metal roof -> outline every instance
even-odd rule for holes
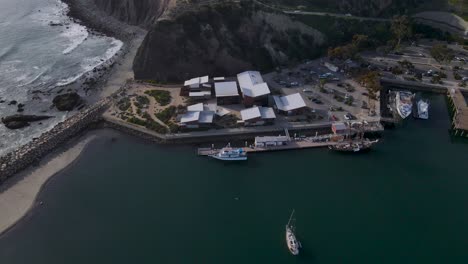
[[[184,82],[184,86],[190,86],[199,85],[200,83],[200,78],[198,77],[194,78],[193,78]]]
[[[215,89],[216,97],[223,97],[234,96],[238,96],[239,94],[237,87],[237,83],[235,82],[216,82],[215,85]]]
[[[243,121],[246,121],[258,118],[261,118],[261,115],[259,107],[254,107],[246,109],[240,111],[241,116]]]
[[[276,116],[274,112],[273,108],[264,107],[260,107],[259,109],[261,114],[262,119],[272,119],[276,118]]]
[[[180,123],[187,123],[194,122],[198,121],[200,116],[200,112],[196,111],[190,111],[181,116]]]
[[[256,97],[268,94],[270,93],[270,91],[267,84],[264,82],[260,72],[256,71],[245,71],[247,72],[239,73],[237,76],[239,84],[240,87],[243,94],[250,97]]]
[[[209,76],[202,76],[204,77],[200,77],[200,84],[204,84],[209,82]]]
[[[197,104],[188,106],[187,109],[189,112],[192,111],[199,111],[199,112],[204,110],[204,108],[203,103],[199,103]]]
[[[258,143],[278,142],[283,142],[291,140],[286,136],[263,136],[261,137],[255,137],[255,142]]]
[[[290,111],[306,107],[306,103],[302,97],[299,93],[289,95],[280,97],[281,96],[275,96],[273,97],[275,102],[278,109],[282,111]]]
[[[191,92],[189,93],[189,97],[200,97],[211,96],[211,91],[202,91],[200,92]]]
[[[203,111],[199,113],[201,114],[200,115],[198,121],[200,123],[209,124],[213,123],[214,113],[215,112],[209,111]]]

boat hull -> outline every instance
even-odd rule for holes
[[[220,157],[216,155],[212,155],[211,157],[218,160],[227,161],[245,161],[247,160],[247,156],[241,157]]]
[[[298,255],[299,253],[299,243],[296,238],[294,233],[289,226],[286,226],[286,242],[289,250],[292,255]]]

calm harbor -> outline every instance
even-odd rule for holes
[[[166,146],[149,144],[145,141],[109,130],[104,130],[73,165],[49,181],[37,199],[42,203],[14,228],[0,237],[0,259],[9,259],[8,263],[134,263],[448,263],[465,263],[468,259],[466,248],[468,241],[468,214],[466,210],[468,181],[466,159],[467,145],[453,141],[448,132],[450,122],[445,98],[441,95],[428,95],[431,102],[431,117],[429,121],[407,119],[400,128],[384,132],[383,140],[370,153],[350,155],[319,149],[253,154],[246,163],[227,163],[196,156],[196,146]],[[293,208],[296,212],[296,234],[303,247],[299,256],[295,257],[290,254],[284,240],[284,227]]]

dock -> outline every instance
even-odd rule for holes
[[[338,144],[339,142],[328,141],[326,142],[314,142],[303,140],[301,141],[291,141],[287,144],[278,146],[258,147],[241,147],[245,152],[249,153],[268,152],[277,151],[294,150],[299,149],[318,148],[322,148]],[[207,148],[198,148],[198,156],[208,156],[216,154],[219,152],[219,149]]]
[[[449,106],[451,111],[452,117],[452,130],[454,131],[454,135],[462,137],[468,137],[468,107],[467,102],[462,92],[458,89],[454,89],[448,92]]]

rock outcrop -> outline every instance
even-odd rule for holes
[[[80,102],[81,101],[81,97],[75,92],[71,92],[65,94],[57,95],[53,100],[53,105],[60,111],[70,111],[74,109]]]
[[[134,70],[136,79],[152,79],[160,81],[179,81],[183,79],[208,73],[215,75],[232,75],[244,70],[251,69],[266,71],[284,63],[290,63],[314,56],[318,51],[313,48],[325,43],[324,35],[316,30],[292,19],[281,13],[277,13],[249,1],[242,1],[238,3],[231,2],[200,7],[180,13],[169,19],[161,20],[150,30],[138,52],[134,62]]]
[[[2,118],[1,120],[2,122],[7,128],[12,129],[19,129],[30,125],[30,121],[31,122],[39,121],[51,118],[51,116],[46,116],[26,115],[10,115],[12,116],[7,116]]]

